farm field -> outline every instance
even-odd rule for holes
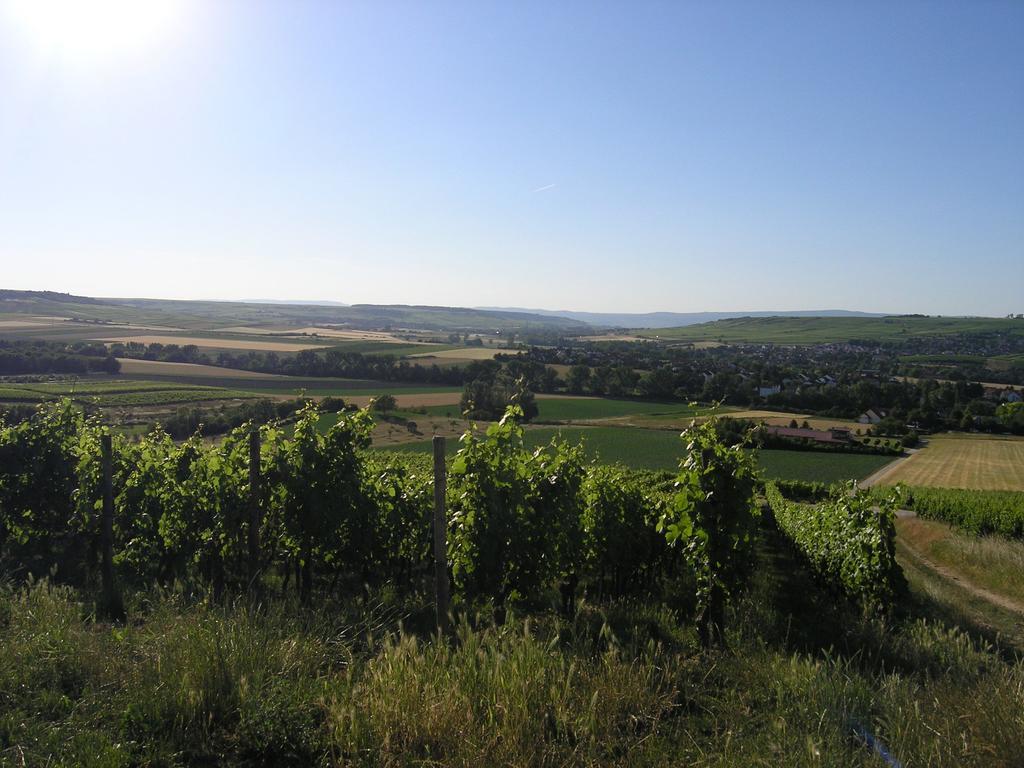
[[[775,317],[737,318],[675,328],[637,331],[638,335],[665,340],[688,341],[707,341],[786,344],[818,344],[856,340],[896,341],[918,336],[922,337],[962,333],[1004,331],[1024,335],[1024,321],[1014,319],[899,316],[878,318],[848,317]]]
[[[686,404],[674,403],[659,403],[647,401],[590,397],[581,397],[541,394],[536,397],[540,421],[569,421],[609,419],[625,415],[646,414],[668,416],[684,416],[697,414],[702,409],[695,409]],[[460,418],[461,414],[456,401],[454,406],[439,406],[429,409],[430,413]]]
[[[313,336],[352,341],[378,342],[404,345],[415,343],[408,339],[400,338],[392,333],[376,331],[350,330],[338,328],[313,326],[297,327],[271,327],[239,326],[216,329],[222,332],[259,335],[292,336]]]
[[[788,426],[792,420],[796,420],[800,426],[806,421],[810,428],[826,430],[835,427],[849,428],[854,432],[867,428],[851,420],[820,417],[792,412],[782,412],[757,409],[742,409],[726,407],[720,407],[713,412],[723,417],[756,421],[775,426]],[[693,419],[700,421],[712,413],[710,408],[700,408],[695,410],[662,413],[640,412],[626,416],[616,417],[616,423],[624,425],[656,429],[685,429]]]
[[[249,399],[256,397],[253,393],[210,386],[199,387],[180,384],[124,380],[105,381],[89,380],[54,383],[22,384],[0,383],[0,402],[37,403],[67,397],[73,401],[104,407],[160,405],[225,400]]]
[[[119,358],[123,377],[157,381],[166,381],[192,385],[204,385],[243,389],[261,394],[297,395],[303,393],[313,397],[354,395],[436,393],[462,393],[460,386],[405,384],[400,382],[320,377],[298,377],[187,363],[175,363]]]
[[[767,449],[758,452],[759,462],[766,478],[796,480],[829,484],[849,480],[860,480],[874,473],[893,460],[893,457],[867,454],[850,454]]]
[[[160,344],[167,345],[175,344],[180,346],[191,345],[204,348],[287,352],[322,348],[328,344],[297,340],[293,341],[280,341],[269,338],[264,340],[235,338],[230,336],[179,336],[150,334],[134,336],[97,336],[94,340],[109,344],[120,343]]]
[[[470,426],[469,422],[459,419],[452,419],[399,410],[391,413],[387,419],[377,417],[372,435],[373,447],[378,448],[407,444],[411,438],[421,441],[425,439],[431,440],[433,436],[444,436],[455,444]],[[325,431],[337,421],[337,414],[324,414],[318,421],[318,429]],[[415,432],[410,428],[414,426]]]
[[[180,363],[124,358],[117,358],[121,368],[121,375],[128,376],[162,377],[209,378],[229,378],[237,380],[271,380],[288,381],[287,376],[191,363]]]
[[[558,435],[571,443],[582,442],[588,454],[607,463],[620,463],[633,469],[677,470],[683,447],[678,433],[673,431],[640,429],[624,427],[530,427],[524,432],[528,447],[539,447]],[[855,454],[821,453],[806,451],[762,450],[759,454],[760,467],[767,479],[785,479],[827,483],[864,478],[891,461],[891,457]],[[412,440],[384,447],[391,449],[427,452],[432,449],[430,440]],[[457,441],[449,440],[446,447],[451,454],[458,450]]]
[[[390,390],[367,391],[363,390],[342,393],[341,396],[349,403],[364,407],[376,396],[382,394],[390,394],[394,396],[398,407],[407,409],[425,407],[429,409],[437,407],[450,407],[454,402],[456,409],[461,395],[461,390],[456,392],[414,392]]]
[[[926,446],[901,463],[880,481],[886,485],[904,484],[935,487],[992,490],[1024,491],[1024,438],[945,434],[930,437]]]
[[[451,347],[446,349],[437,344],[436,348],[424,352],[422,346],[418,349],[406,354],[412,360],[420,360],[434,358],[441,360],[453,360],[464,361],[493,359],[497,354],[518,354],[519,350],[496,347]]]

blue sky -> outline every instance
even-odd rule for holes
[[[182,0],[144,37],[114,10],[110,24],[76,24],[54,43],[47,19],[29,22],[0,2],[0,287],[61,290],[91,295],[519,306],[600,311],[674,311],[842,308],[877,311],[1000,315],[1024,310],[1024,9],[1023,2],[489,3]]]

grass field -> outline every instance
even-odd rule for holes
[[[653,416],[676,417],[691,416],[702,412],[685,404],[675,403],[660,403],[645,401],[591,397],[571,397],[539,395],[536,400],[539,412],[538,421],[564,421],[597,420],[637,414],[649,414]],[[462,415],[457,403],[453,406],[440,406],[428,409],[431,414],[448,416],[457,418]]]
[[[886,485],[904,484],[937,487],[1024,491],[1024,439],[974,435],[949,435],[932,436],[925,447],[905,461],[883,480]]]
[[[665,340],[795,344],[815,344],[855,340],[894,341],[915,337],[968,333],[1006,331],[1024,336],[1024,320],[997,318],[972,318],[908,316],[873,318],[851,317],[767,317],[730,319],[676,328],[648,330],[639,332],[643,336]]]
[[[212,366],[181,363],[167,363],[141,360],[121,359],[123,377],[198,386],[203,385],[240,389],[263,395],[297,395],[301,393],[314,397],[333,396],[367,396],[380,394],[457,393],[453,401],[457,403],[462,391],[460,387],[437,385],[404,385],[400,383],[369,380],[316,377],[298,377],[262,373]]]
[[[761,450],[759,454],[759,462],[766,478],[796,480],[829,484],[847,480],[860,480],[874,473],[893,460],[893,457],[867,454],[848,454],[800,451],[772,450]]]
[[[83,609],[83,595],[42,582],[0,591],[0,690],[5,691],[0,762],[14,766],[412,766],[701,766],[835,766],[871,768],[885,764],[854,730],[872,734],[902,765],[967,768],[1019,766],[1024,743],[1020,661],[1001,657],[925,605],[907,619],[882,625],[847,612],[778,547],[755,560],[756,584],[727,614],[728,650],[701,651],[693,625],[676,610],[654,601],[583,602],[577,616],[568,620],[551,611],[511,612],[500,625],[483,616],[461,621],[452,641],[439,640],[432,632],[429,605],[359,592],[299,609],[268,590],[258,607],[243,599],[188,601],[167,589],[133,600],[123,627],[92,620]]]
[[[573,443],[582,441],[589,455],[607,463],[620,463],[633,468],[676,470],[684,447],[677,432],[664,430],[648,430],[623,427],[531,427],[526,430],[525,438],[527,445],[533,447],[544,445],[557,435]],[[890,457],[869,455],[822,453],[802,451],[764,450],[759,452],[759,464],[767,478],[800,480],[829,483],[866,477],[890,461]],[[393,449],[423,452],[432,450],[430,440],[417,440],[385,447]],[[453,453],[458,449],[458,442],[450,439],[447,444],[448,452]]]
[[[199,387],[178,384],[114,379],[110,381],[92,380],[26,384],[0,384],[0,402],[36,403],[67,397],[76,402],[105,407],[145,406],[236,399],[244,399],[256,397],[253,393],[216,387]]]
[[[989,359],[989,366],[993,368],[1024,368],[1024,354],[1002,355]]]
[[[540,420],[563,421],[602,419],[637,414],[645,414],[676,417],[694,416],[705,410],[678,403],[656,403],[640,401],[596,398],[547,398],[539,397],[537,402]]]
[[[934,563],[952,569],[972,583],[1024,605],[1024,579],[1020,578],[1024,570],[1024,542],[1009,540],[995,536],[981,537],[959,532],[941,522],[913,517],[897,519],[897,528],[899,536]]]

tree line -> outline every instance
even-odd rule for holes
[[[0,339],[0,376],[52,374],[77,374],[98,373],[117,374],[120,370],[120,363],[104,344],[84,342],[68,343],[44,341],[9,341]]]

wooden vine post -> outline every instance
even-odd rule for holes
[[[445,635],[450,631],[450,590],[447,566],[447,546],[446,541],[447,521],[445,507],[446,487],[445,440],[444,436],[433,436],[434,475],[434,509],[433,528],[434,548],[436,613],[438,630]]]
[[[249,437],[249,506],[248,539],[249,579],[250,589],[255,589],[260,575],[260,531],[261,519],[259,501],[261,476],[260,465],[260,436],[258,427],[254,425]]]
[[[112,440],[110,434],[102,434],[101,439],[101,455],[102,489],[103,494],[100,532],[102,593],[99,613],[111,619],[120,620],[124,619],[124,610],[122,601],[114,580],[113,557],[113,521],[114,509],[112,451]]]

